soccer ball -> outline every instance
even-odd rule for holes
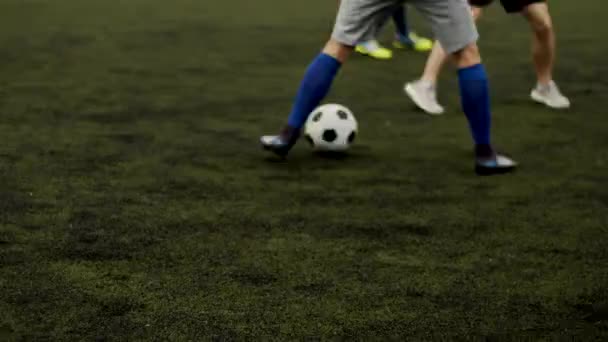
[[[314,150],[321,151],[342,152],[347,150],[353,142],[357,134],[357,122],[352,112],[347,108],[338,104],[326,104],[317,108],[310,114],[305,126],[305,138],[312,146]]]

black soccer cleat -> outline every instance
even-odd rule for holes
[[[285,157],[289,152],[296,142],[300,135],[300,131],[295,128],[290,126],[286,126],[280,133],[279,135],[266,135],[261,137],[260,141],[264,149],[272,152],[281,157]]]
[[[487,158],[477,158],[475,165],[475,171],[478,175],[483,176],[488,176],[507,173],[514,171],[518,165],[515,161],[508,157],[498,154],[496,154],[491,157]]]

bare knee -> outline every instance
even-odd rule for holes
[[[553,35],[553,26],[551,21],[550,18],[546,20],[536,21],[531,23],[532,28],[536,36],[540,38],[549,37]]]
[[[322,52],[333,57],[342,63],[346,62],[346,61],[352,52],[354,47],[343,44],[339,42],[332,38],[326,44]]]
[[[532,29],[537,37],[544,38],[552,36],[554,30],[552,21],[547,5],[543,3],[535,4],[529,6],[524,10],[523,14],[529,22]]]
[[[454,62],[458,68],[464,68],[472,66],[481,63],[481,59],[479,51],[476,43],[471,43],[462,49],[452,54]]]

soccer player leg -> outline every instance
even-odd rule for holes
[[[330,90],[333,81],[341,66],[347,59],[357,42],[368,40],[374,38],[378,27],[381,20],[385,20],[389,9],[397,4],[395,0],[370,0],[368,1],[341,1],[332,37],[325,46],[323,50],[313,61],[309,66],[300,85],[287,124],[278,135],[270,135],[262,136],[260,140],[264,149],[271,151],[280,156],[285,156],[296,142],[309,115],[321,102]]]
[[[404,91],[417,107],[431,115],[440,115],[444,113],[444,107],[439,104],[437,100],[437,79],[448,57],[443,48],[439,42],[435,42],[431,52],[426,62],[422,76],[418,80],[406,83]],[[481,16],[482,10],[480,7],[472,6],[471,11],[475,21]],[[488,4],[488,0],[483,3]]]
[[[470,43],[464,48],[452,53],[459,70],[458,74],[462,107],[464,112],[467,117],[475,145],[475,153],[476,157],[475,166],[476,173],[483,175],[490,175],[504,173],[514,170],[517,165],[515,161],[504,155],[498,154],[493,150],[491,143],[491,111],[488,80],[485,70],[482,64],[478,49],[476,43]]]
[[[530,24],[533,34],[533,58],[538,80],[536,87],[531,91],[531,98],[535,101],[546,105],[552,108],[561,109],[570,107],[570,102],[560,91],[553,79],[553,68],[554,64],[556,47],[555,40],[555,34],[547,3],[542,0],[519,0],[521,8],[516,7],[512,8],[505,6],[506,10],[520,11]]]
[[[420,10],[431,20],[434,32],[446,52],[452,56],[458,68],[458,73],[462,106],[469,123],[470,128],[475,145],[475,153],[476,157],[475,170],[478,174],[487,175],[507,172],[515,169],[516,163],[507,157],[496,154],[492,147],[490,138],[491,120],[490,101],[488,81],[476,43],[478,35],[468,3],[464,0],[445,1],[437,0],[419,0],[415,2]]]
[[[407,8],[404,4],[396,8],[392,15],[393,20],[397,34],[405,39],[408,39],[410,31],[407,19]]]

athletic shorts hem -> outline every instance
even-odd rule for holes
[[[516,13],[520,13],[527,7],[533,4],[540,3],[544,3],[547,1],[545,0],[501,0],[502,5],[505,11],[508,13],[512,14]]]

